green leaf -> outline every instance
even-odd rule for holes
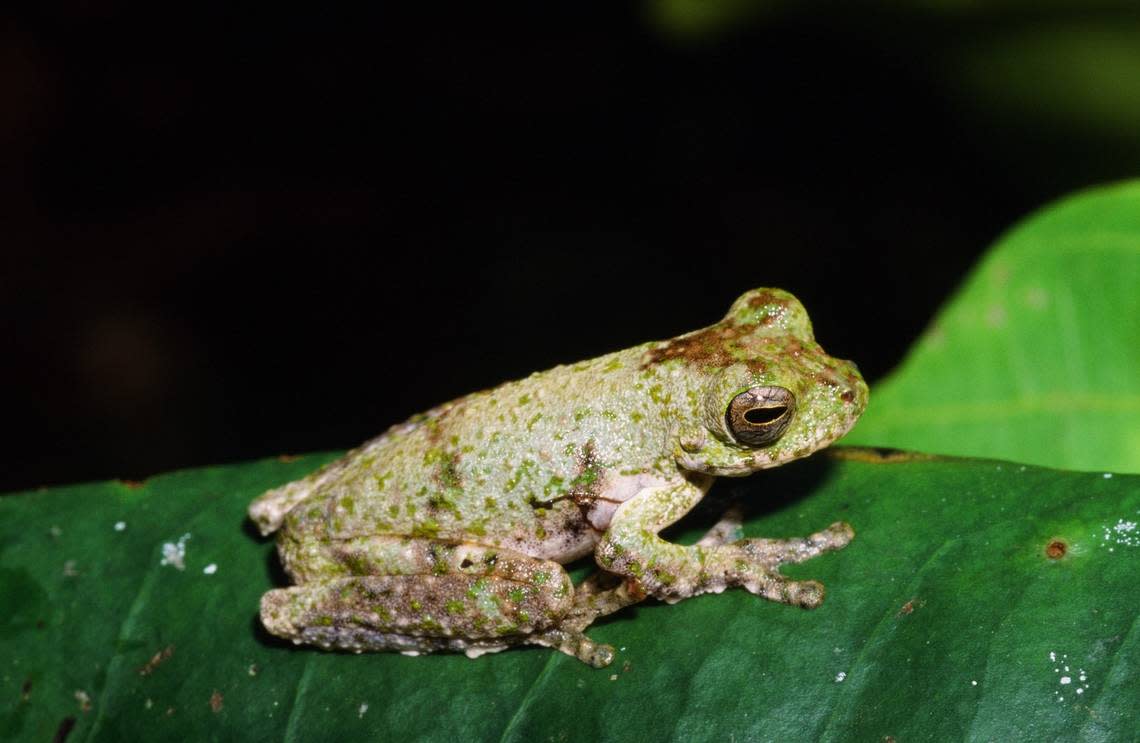
[[[1083,192],[1044,209],[1000,239],[938,315],[898,369],[882,383],[872,385],[871,405],[845,443],[893,447],[964,456],[986,456],[1058,467],[1140,473],[1140,181]]]
[[[594,740],[600,738],[731,740],[1133,739],[1139,725],[1140,611],[1140,477],[1057,471],[988,461],[929,459],[848,449],[721,485],[754,508],[745,528],[750,535],[801,536],[842,517],[858,532],[847,549],[786,569],[792,577],[821,579],[829,588],[828,600],[814,612],[777,605],[739,591],[626,610],[590,633],[620,649],[614,665],[600,671],[543,648],[518,649],[483,657],[331,654],[282,644],[259,631],[256,613],[260,593],[283,582],[270,541],[257,539],[243,517],[248,502],[262,491],[316,468],[328,455],[205,469],[163,475],[138,488],[115,482],[47,490],[0,498],[0,739],[45,740],[73,724],[69,740],[241,739],[256,740]],[[184,570],[161,564],[164,545],[185,536]],[[716,512],[701,511],[680,538],[692,538]]]

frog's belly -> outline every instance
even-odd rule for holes
[[[607,529],[614,514],[621,505],[645,489],[666,485],[669,481],[656,476],[641,474],[607,476],[595,494],[575,499],[572,495],[559,502],[557,512],[559,520],[555,529],[545,528],[545,535],[541,538],[527,536],[502,539],[501,546],[510,547],[534,557],[566,563],[585,556],[591,552]]]

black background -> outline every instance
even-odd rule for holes
[[[807,305],[825,349],[857,361],[871,380],[889,371],[989,242],[1028,211],[1076,187],[1130,174],[1134,164],[1056,130],[997,115],[942,79],[945,56],[1017,18],[978,21],[828,12],[776,15],[707,37],[681,40],[650,23],[640,6],[539,3],[529,9],[432,10],[417,18],[380,11],[268,8],[140,12],[120,3],[74,2],[11,13],[0,27],[0,207],[3,430],[0,490],[111,477],[140,478],[172,468],[355,445],[390,424],[448,398],[540,369],[715,322],[744,289],[764,285],[787,287]]]

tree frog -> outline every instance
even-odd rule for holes
[[[825,596],[820,582],[788,580],[777,568],[846,546],[855,533],[841,521],[803,539],[736,539],[732,513],[693,546],[670,543],[658,535],[701,501],[716,477],[738,477],[806,456],[849,431],[865,407],[869,392],[854,363],[829,357],[815,341],[808,316],[798,300],[780,289],[755,289],[738,298],[721,321],[695,332],[555,368],[448,402],[402,423],[301,480],[270,490],[253,501],[248,512],[264,536],[278,530],[278,553],[295,586],[268,591],[261,599],[260,620],[271,634],[327,649],[406,652],[461,651],[472,657],[523,643],[550,647],[600,668],[612,662],[614,650],[584,634],[595,619],[650,597],[670,602],[735,586],[784,604],[815,608]],[[562,565],[591,554],[601,570],[575,587]]]

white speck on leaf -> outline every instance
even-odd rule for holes
[[[180,537],[176,543],[167,542],[163,544],[162,549],[163,556],[160,564],[164,566],[170,565],[181,571],[185,569],[185,544],[192,537],[188,532]]]
[[[1107,544],[1135,547],[1140,545],[1140,526],[1137,522],[1123,519],[1118,519],[1117,523],[1111,526],[1106,525],[1102,526],[1102,541]],[[1109,546],[1109,551],[1114,551],[1114,547]]]
[[[358,711],[358,718],[362,718],[367,711],[369,707],[368,703],[365,702],[360,704]]]
[[[203,568],[203,573],[207,575],[212,575],[216,573],[217,569],[217,565],[215,563],[211,563]]]
[[[847,675],[845,671],[841,671],[836,674],[835,679],[835,683],[839,683],[844,681]]]
[[[1104,479],[1110,479],[1113,477],[1113,473],[1104,473],[1103,476]]]
[[[118,532],[122,532],[126,529],[127,525],[125,521],[119,521],[114,524],[114,530]]]
[[[977,686],[978,682],[976,680],[972,680],[971,683],[972,686]]]
[[[1063,685],[1067,685],[1071,683],[1071,677],[1067,676],[1062,676],[1060,679],[1060,683]]]

